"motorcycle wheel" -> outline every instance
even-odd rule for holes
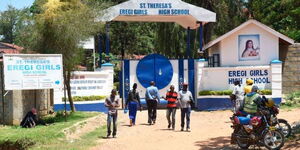
[[[282,119],[278,119],[278,124],[276,125],[277,129],[281,130],[279,131],[283,131],[282,132],[285,137],[286,138],[290,136],[292,131],[292,129],[290,125],[286,120]]]
[[[266,132],[263,136],[263,142],[266,148],[270,150],[279,150],[284,144],[284,136],[281,132],[274,130],[275,131],[270,131]]]
[[[244,140],[239,138],[238,136],[236,139],[236,142],[241,149],[248,149],[250,145],[248,141],[249,140]],[[241,136],[246,135],[245,132],[245,130],[244,132],[241,128],[237,133],[237,135],[243,135]]]

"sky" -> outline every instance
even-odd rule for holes
[[[0,0],[0,11],[4,11],[8,9],[8,5],[11,5],[16,8],[19,9],[26,7],[30,7],[33,4],[34,0]]]

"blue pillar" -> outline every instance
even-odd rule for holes
[[[102,58],[102,50],[103,52],[101,43],[102,39],[101,34],[99,34],[98,37],[98,44],[99,56],[99,60],[98,64],[99,68],[101,68]]]
[[[190,27],[188,27],[187,30],[187,44],[186,57],[189,58],[191,57],[190,46]]]
[[[109,55],[110,46],[109,33],[109,23],[106,23],[106,55]]]
[[[199,33],[199,48],[201,52],[203,48],[203,26],[202,22],[200,22]]]

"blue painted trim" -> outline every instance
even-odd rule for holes
[[[186,58],[190,58],[191,56],[191,55],[190,48],[191,50],[190,45],[191,45],[190,38],[190,27],[188,27],[187,30],[187,47],[186,54]]]
[[[109,63],[105,63],[101,65],[102,67],[113,66],[115,66],[113,64]]]
[[[272,98],[272,99],[277,105],[281,104],[282,100],[283,99],[279,97],[277,98]]]
[[[107,113],[107,109],[104,105],[104,102],[96,102],[98,103],[81,104],[75,104],[76,110],[79,111],[92,111],[103,112]],[[55,111],[64,110],[64,104],[54,104],[54,109]],[[166,108],[167,104],[167,101],[165,100],[161,100],[159,104],[158,103],[158,108]],[[141,104],[143,108],[147,108],[147,105],[145,99],[141,99]],[[70,106],[71,105],[67,104],[67,110],[70,111],[71,109],[70,110]]]
[[[195,69],[194,63],[194,59],[188,59],[188,75],[189,89],[191,92],[193,96],[194,99],[195,97],[195,81],[194,83],[195,79],[195,75],[194,74],[195,72],[194,67]]]
[[[283,62],[279,60],[273,60],[272,59],[271,64],[281,64]]]
[[[124,84],[125,99],[124,99],[125,101],[128,97],[128,95],[130,88],[130,61],[128,60],[124,60],[124,82],[125,86]]]
[[[197,59],[197,62],[205,62],[207,60],[203,59]]]
[[[107,112],[107,108],[105,107],[103,102],[99,102],[101,103],[84,104],[75,104],[75,107],[77,111],[92,111],[103,112]],[[54,104],[54,109],[55,111],[64,110],[64,104]],[[71,105],[67,104],[67,111],[70,111],[70,106]]]
[[[178,86],[178,91],[182,89],[182,85],[184,81],[184,59],[178,59],[179,74],[178,83],[179,83],[178,85],[179,87]]]
[[[109,23],[106,23],[106,55],[109,55],[110,47],[110,43],[109,30]]]
[[[203,42],[202,44],[203,40],[203,25],[201,21],[199,29],[199,37],[200,35],[199,40],[199,48],[201,52],[203,48]]]
[[[205,110],[207,111],[218,110],[231,109],[233,105],[232,104],[229,98],[198,98],[197,101],[197,107],[196,105],[198,111],[199,110]]]

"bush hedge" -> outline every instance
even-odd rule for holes
[[[73,101],[91,101],[102,100],[106,98],[106,96],[96,96],[92,95],[94,96],[76,96],[72,97]],[[64,101],[64,98],[61,99]]]
[[[288,106],[299,105],[300,103],[300,92],[295,92],[288,94],[284,97],[286,101],[284,104],[284,105]]]
[[[215,91],[212,90],[202,90],[204,91],[200,91],[198,94],[199,96],[210,95],[230,95],[232,94],[232,90]],[[270,90],[264,89],[266,90],[259,90],[259,93],[263,95],[271,95],[272,93],[272,91]]]

